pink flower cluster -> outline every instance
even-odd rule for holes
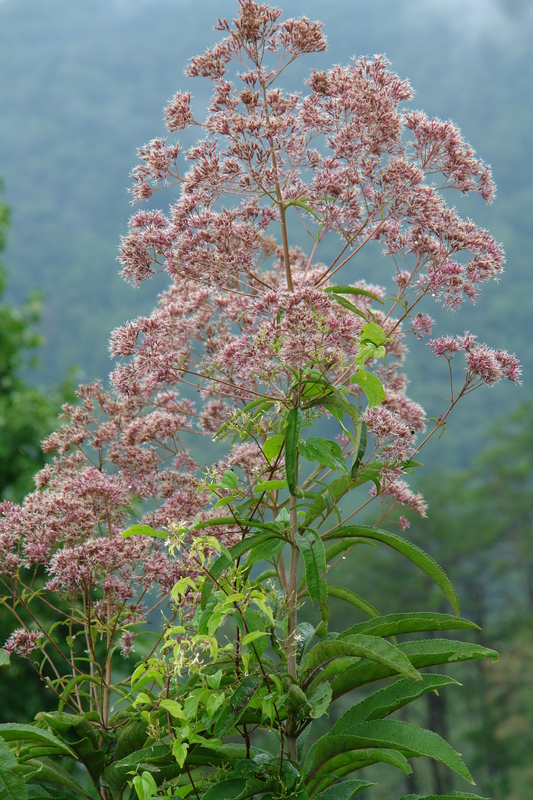
[[[467,331],[463,336],[452,337],[446,336],[431,340],[427,344],[437,356],[443,356],[450,362],[456,353],[464,352],[465,356],[467,373],[467,383],[478,380],[490,386],[505,378],[517,384],[521,384],[521,367],[515,355],[503,350],[495,350],[477,342],[477,337]]]

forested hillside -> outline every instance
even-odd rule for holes
[[[162,107],[178,87],[192,89],[199,112],[203,104],[201,79],[189,86],[182,74],[186,61],[212,41],[215,16],[235,14],[234,0],[209,0],[199,5],[188,0],[89,0],[73,3],[68,0],[4,0],[0,5],[0,173],[5,177],[7,201],[13,210],[13,230],[6,258],[13,298],[20,301],[30,288],[40,288],[44,296],[43,330],[45,341],[39,381],[56,380],[70,363],[78,364],[83,380],[106,376],[109,369],[107,342],[109,329],[153,306],[160,280],[134,291],[120,279],[115,261],[119,236],[125,233],[129,214],[128,175],[136,160],[136,148],[163,132]],[[488,287],[482,302],[461,315],[461,332],[471,321],[488,341],[518,352],[525,364],[525,382],[529,384],[531,349],[523,343],[531,305],[529,295],[533,180],[529,138],[532,122],[530,45],[533,33],[533,16],[528,2],[381,2],[375,5],[349,0],[324,4],[314,0],[291,0],[288,11],[324,20],[330,51],[307,66],[319,68],[348,60],[351,55],[385,52],[401,77],[409,77],[416,91],[415,104],[431,114],[455,120],[482,158],[492,164],[499,191],[496,203],[487,209],[467,198],[460,212],[473,216],[506,244],[508,271],[499,285]],[[485,415],[482,396],[458,412],[459,439],[451,440],[439,455],[452,465],[463,463],[476,448]],[[422,348],[411,357],[424,386],[421,396],[432,414],[432,374],[425,371]],[[494,414],[520,401],[519,391],[494,390],[490,405]],[[453,330],[456,320],[448,314],[442,330]]]

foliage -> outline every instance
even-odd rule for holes
[[[47,391],[29,385],[24,375],[32,364],[30,356],[41,342],[33,327],[39,318],[40,302],[38,295],[31,295],[23,305],[16,307],[4,302],[0,307],[0,498],[19,501],[34,487],[33,476],[38,469],[44,466],[46,459],[41,449],[41,442],[55,427],[61,404],[73,394],[68,381]],[[17,689],[23,682],[26,687],[24,711],[30,721],[38,710],[48,703],[44,688],[28,663],[20,662],[2,680],[0,688],[0,721],[5,721],[20,713],[20,704],[16,701]],[[0,253],[5,249],[9,220],[9,208],[0,201]],[[4,640],[12,628],[12,618],[0,609],[0,637]],[[3,266],[0,265],[0,298],[5,291],[6,277]]]
[[[502,272],[503,250],[493,238],[446,204],[443,192],[477,193],[490,202],[495,191],[490,172],[453,125],[401,107],[413,93],[381,57],[310,74],[308,95],[281,92],[277,79],[297,58],[326,49],[320,25],[307,19],[280,21],[281,11],[242,0],[237,20],[217,22],[223,41],[190,62],[188,75],[212,80],[213,94],[204,123],[196,122],[189,93],[176,93],[165,110],[169,133],[199,125],[205,136],[182,155],[179,144],[156,138],[140,149],[132,193],[136,202],[171,184],[181,189],[167,216],[152,208],[135,213],[120,248],[124,275],[136,285],[162,270],[172,279],[153,313],[112,332],[111,351],[120,360],[112,375],[113,394],[95,383],[78,389],[79,404],[63,407],[64,423],[44,444],[57,458],[37,475],[37,489],[19,505],[3,503],[1,536],[5,604],[20,621],[21,610],[32,616],[9,637],[4,651],[33,659],[58,700],[57,712],[39,712],[34,725],[3,725],[5,796],[137,798],[201,796],[210,800],[261,796],[347,800],[370,786],[362,777],[343,779],[370,764],[385,763],[409,775],[409,759],[429,756],[474,783],[458,753],[441,736],[390,716],[416,699],[455,682],[447,676],[420,671],[438,665],[498,657],[482,645],[440,637],[440,632],[477,628],[460,617],[456,592],[442,568],[417,545],[383,527],[385,519],[404,530],[410,525],[402,511],[426,515],[424,499],[410,490],[405,478],[421,464],[415,459],[422,446],[445,427],[456,403],[479,387],[506,378],[517,384],[521,370],[514,355],[482,345],[473,334],[430,338],[435,322],[421,310],[427,298],[454,310]],[[382,546],[409,560],[441,591],[455,614],[419,612],[381,614],[364,598],[329,581],[336,563],[360,553],[366,547]],[[427,342],[432,353],[446,363],[450,396],[439,418],[427,421],[420,405],[408,398],[402,366],[408,334]],[[366,281],[354,267],[375,244],[382,248],[394,273],[387,289]],[[341,631],[330,617],[329,594],[347,601],[364,619]],[[354,703],[321,735],[320,722],[339,699],[356,691]],[[63,768],[69,758],[85,768],[92,790]],[[141,658],[130,680],[119,654],[130,656],[135,645]],[[376,525],[361,524],[356,515],[368,506],[376,507]],[[298,225],[308,235],[309,252],[291,243]],[[160,605],[165,613],[162,634],[148,630]],[[42,625],[42,606],[58,615],[51,629]],[[199,434],[205,439],[194,461],[188,447]],[[462,354],[467,365],[457,384],[455,361]],[[33,577],[45,565],[49,580],[38,586]],[[330,262],[325,240],[338,248]]]

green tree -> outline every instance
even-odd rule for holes
[[[34,487],[33,474],[44,465],[46,458],[39,444],[56,425],[61,404],[71,396],[70,380],[47,391],[30,385],[27,376],[41,339],[34,329],[38,322],[41,302],[38,294],[32,294],[25,303],[17,307],[4,302],[0,303],[0,500],[18,501]],[[3,675],[0,684],[0,722],[15,718],[31,720],[38,709],[49,702],[43,685],[26,659],[14,658],[11,670]],[[0,200],[0,254],[5,248],[10,216],[7,204]],[[13,628],[12,617],[0,606],[0,646],[5,640]],[[0,263],[0,301],[5,293],[7,277],[5,268]],[[17,689],[22,681],[27,689],[23,708],[20,707],[20,695]],[[4,188],[0,182],[0,192]]]

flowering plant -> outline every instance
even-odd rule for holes
[[[457,597],[447,577],[434,560],[402,536],[380,527],[386,518],[405,531],[409,511],[425,516],[426,504],[405,482],[423,445],[445,426],[455,403],[478,386],[505,378],[520,382],[517,358],[479,343],[474,335],[431,338],[434,322],[422,309],[427,297],[455,310],[503,271],[504,253],[488,232],[459,217],[443,196],[449,189],[494,198],[492,176],[452,124],[400,107],[413,93],[381,57],[310,74],[307,94],[281,92],[277,79],[297,58],[326,49],[320,25],[305,19],[281,21],[281,11],[249,0],[240,0],[237,20],[218,20],[223,41],[189,63],[188,76],[210,79],[214,90],[205,121],[197,122],[189,93],[176,93],[165,112],[170,134],[196,125],[204,137],[182,154],[179,144],[156,138],[139,151],[141,162],[134,170],[133,200],[147,200],[170,184],[181,191],[167,214],[153,208],[135,213],[119,250],[124,276],[135,285],[164,269],[172,280],[153,313],[113,331],[110,347],[119,362],[112,374],[112,393],[95,384],[79,389],[79,405],[63,407],[64,423],[44,444],[56,459],[37,475],[37,489],[20,506],[3,503],[0,533],[4,602],[19,622],[4,651],[30,658],[58,699],[58,712],[39,714],[32,725],[0,725],[1,777],[7,797],[165,797],[246,798],[254,795],[347,800],[371,785],[365,779],[344,777],[370,764],[384,762],[410,774],[409,758],[428,755],[473,781],[458,754],[441,737],[389,716],[416,698],[456,681],[421,668],[456,661],[497,656],[476,645],[436,638],[397,642],[401,635],[476,627],[460,617]],[[383,545],[408,558],[441,588],[455,614],[410,613],[383,615],[355,592],[332,582],[335,564],[370,543]],[[402,370],[408,334],[423,340],[449,364],[450,395],[447,407],[428,424],[424,409],[406,395],[407,379]],[[386,687],[359,696],[325,734],[306,747],[308,732],[338,698],[386,677]],[[378,243],[392,268],[393,287],[383,288],[364,271],[363,253]],[[339,632],[330,619],[329,597],[341,598],[362,620]],[[61,764],[68,757],[86,767],[92,790]],[[119,658],[134,653],[141,657],[130,678]],[[369,506],[377,508],[376,525],[362,524],[358,515]],[[165,613],[160,633],[148,631],[158,605]],[[467,370],[457,386],[455,356],[464,352]],[[52,627],[45,626],[39,604],[54,616]],[[195,459],[189,451],[200,436]],[[301,248],[301,229],[310,247]]]

